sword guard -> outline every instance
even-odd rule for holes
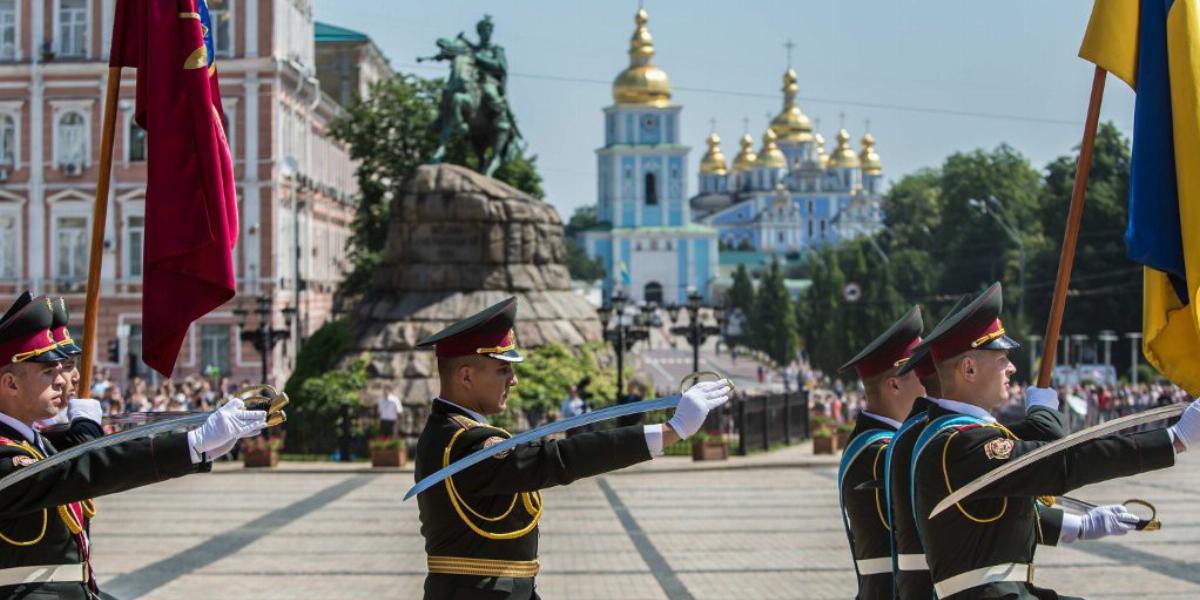
[[[681,380],[680,385],[680,395],[693,385],[700,382],[702,378],[709,377],[719,380],[723,378],[722,374],[709,370],[703,370],[694,372],[684,376]],[[735,389],[733,381],[729,380],[731,392]]]
[[[1133,504],[1143,506],[1147,508],[1151,511],[1151,515],[1149,519],[1141,519],[1139,516],[1139,522],[1135,528],[1140,531],[1159,531],[1162,527],[1162,523],[1157,517],[1157,512],[1156,507],[1147,501],[1139,499],[1129,499],[1121,504],[1127,506]]]

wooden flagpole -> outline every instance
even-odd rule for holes
[[[80,367],[80,389],[85,396],[91,388],[95,349],[100,289],[100,282],[106,224],[117,107],[121,76],[121,67],[110,66],[108,70],[100,152],[100,170],[97,182],[92,220],[88,276],[86,292],[85,318],[82,361]]]
[[[1062,321],[1080,226],[1086,190],[1092,159],[1092,154],[1107,71],[1097,65],[1095,70],[1069,210],[1060,256],[1057,276],[1051,309],[1045,335],[1045,343],[1036,385],[1040,387],[1048,387],[1050,383]]]

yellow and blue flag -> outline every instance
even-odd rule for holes
[[[1200,394],[1200,310],[1196,300],[1200,287],[1200,57],[1200,15],[1196,0],[1096,0],[1079,56],[1118,76],[1136,91],[1128,225],[1124,238],[1129,256],[1144,266],[1143,349],[1148,360],[1163,374],[1194,395]]]

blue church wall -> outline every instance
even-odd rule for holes
[[[625,113],[625,129],[623,137],[625,144],[631,145],[635,143],[635,134],[636,130],[635,125],[635,115],[632,113]]]
[[[665,123],[665,138],[664,143],[670,144],[674,144],[678,143],[676,137],[676,121],[678,113],[676,112],[664,115]]]
[[[683,190],[684,167],[682,156],[670,156],[668,160],[668,167],[670,174],[670,178],[667,196],[669,203],[668,225],[675,227],[683,226],[683,203],[685,202]]]
[[[612,113],[606,114],[606,130],[605,145],[610,146],[617,143],[617,124],[616,115]]]
[[[621,213],[620,227],[633,227],[636,222],[637,182],[636,178],[637,174],[635,158],[631,156],[623,156],[621,160],[622,178],[622,188],[620,197]]]
[[[642,157],[639,174],[640,181],[639,192],[639,200],[642,204],[641,219],[639,226],[656,227],[662,225],[663,204],[666,200],[664,192],[665,184],[662,168],[662,157]],[[654,192],[656,199],[656,204],[649,204],[647,196],[647,189],[645,189],[646,175],[652,172],[655,176]]]
[[[622,239],[620,242],[620,248],[621,260],[627,270],[632,270],[631,255],[631,243],[629,239]],[[620,278],[621,274],[615,264],[612,273],[612,277],[615,281]]]
[[[662,135],[661,119],[659,115],[652,113],[645,113],[638,116],[639,124],[638,128],[639,132],[638,143],[641,144],[656,145],[661,143]]]

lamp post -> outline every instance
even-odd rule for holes
[[[600,319],[605,339],[611,343],[617,355],[617,399],[619,403],[623,393],[624,379],[624,353],[632,349],[633,345],[640,341],[649,339],[649,322],[655,308],[648,304],[636,315],[626,315],[627,298],[622,291],[617,290],[610,298],[610,302],[597,310]],[[610,330],[609,326],[610,320],[613,325]]]
[[[720,307],[712,307],[718,324],[716,327],[703,325],[700,320],[700,309],[705,308],[702,304],[703,298],[699,291],[694,290],[688,293],[686,308],[689,317],[689,321],[687,325],[672,327],[670,331],[673,335],[684,337],[693,350],[693,372],[699,371],[699,348],[709,336],[719,335],[724,321],[724,310]],[[668,306],[667,310],[673,324],[677,321],[681,310],[679,306],[673,304]]]
[[[968,204],[976,208],[983,213],[991,216],[1017,245],[1019,253],[1019,266],[1018,283],[1020,290],[1017,313],[1019,318],[1024,319],[1025,278],[1026,258],[1023,239],[1011,224],[1000,202],[994,196],[990,196],[985,200],[969,199]]]
[[[296,308],[292,306],[284,307],[281,311],[285,320],[285,329],[276,329],[271,326],[271,296],[266,292],[255,298],[255,308],[248,310],[242,306],[240,300],[237,306],[232,312],[238,320],[239,340],[252,343],[261,356],[261,381],[264,385],[268,383],[269,363],[269,358],[275,344],[291,335],[291,327],[296,315]],[[257,315],[257,325],[253,328],[246,328],[251,312]]]
[[[1130,340],[1131,364],[1131,382],[1135,387],[1138,383],[1138,368],[1139,362],[1138,347],[1143,336],[1142,332],[1129,332],[1124,335]]]

